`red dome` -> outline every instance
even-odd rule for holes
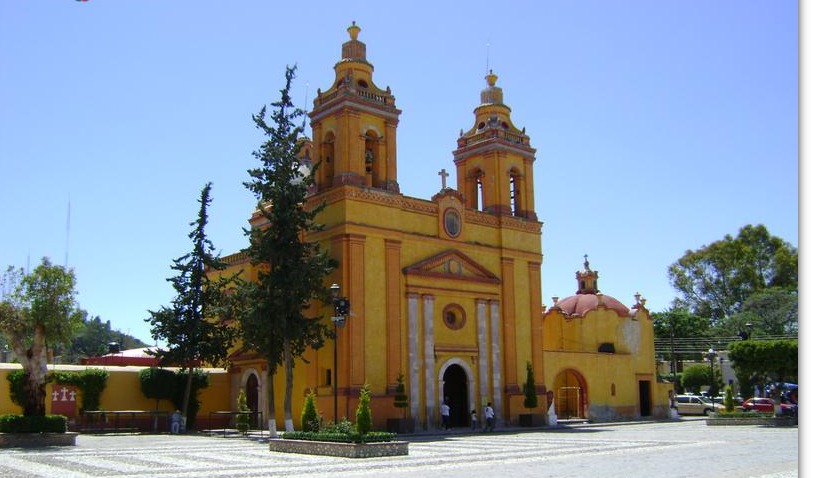
[[[629,308],[613,297],[608,295],[598,294],[578,294],[566,298],[559,301],[554,307],[560,309],[566,316],[577,316],[584,317],[587,312],[598,309],[601,306],[614,310],[619,316],[624,317],[628,316],[630,312]]]

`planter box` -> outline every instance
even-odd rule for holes
[[[76,441],[77,433],[73,432],[68,432],[64,433],[0,433],[0,448],[24,448],[37,447],[60,446],[76,446]]]
[[[546,424],[545,416],[541,414],[518,414],[518,425],[521,427],[536,427],[545,426]]]
[[[362,444],[283,439],[270,439],[270,451],[275,452],[333,456],[349,458],[365,458],[391,456],[408,455],[408,442],[402,441],[368,443]]]
[[[414,433],[415,425],[415,421],[410,418],[388,418],[387,423],[386,430],[389,432],[399,434],[409,434]]]
[[[710,417],[706,419],[706,424],[710,426],[728,426],[751,425],[774,427],[798,426],[798,419],[795,417],[734,417],[730,418]]]

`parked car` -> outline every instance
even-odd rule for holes
[[[724,406],[718,402],[713,403],[704,397],[693,395],[677,395],[676,400],[677,410],[680,415],[708,415],[713,412],[717,412],[724,409]]]
[[[742,407],[744,411],[753,411],[765,413],[774,413],[774,401],[770,398],[753,397],[748,399],[743,402]],[[795,415],[796,411],[795,405],[788,403],[780,403],[780,410],[782,415]]]

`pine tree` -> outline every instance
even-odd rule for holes
[[[365,384],[360,391],[360,398],[356,413],[356,429],[360,435],[365,435],[370,432],[372,425],[372,418],[370,404],[371,397],[370,399],[369,385]]]
[[[182,368],[193,372],[198,363],[203,362],[216,365],[224,363],[234,334],[219,315],[224,315],[224,305],[228,302],[225,292],[229,278],[210,279],[209,272],[222,270],[226,267],[214,253],[214,247],[204,231],[208,221],[207,209],[210,203],[211,183],[207,183],[202,189],[199,201],[200,207],[197,220],[189,224],[194,227],[188,236],[192,240],[193,250],[173,261],[172,269],[178,274],[166,280],[172,283],[176,295],[170,307],[163,306],[157,311],[150,311],[150,318],[145,320],[151,324],[151,333],[154,339],[167,341],[168,349],[160,350],[157,354],[163,364],[179,364]],[[189,372],[183,400],[182,413],[190,422],[188,414],[194,374]]]
[[[269,119],[265,105],[253,119],[256,125],[268,138],[253,154],[263,164],[248,171],[252,179],[244,184],[255,196],[265,223],[246,231],[251,243],[246,250],[253,264],[258,267],[257,282],[245,284],[240,293],[245,309],[239,317],[244,344],[258,352],[267,360],[270,385],[279,366],[284,364],[286,375],[284,408],[286,432],[293,429],[291,406],[294,359],[301,356],[309,347],[320,347],[328,333],[327,324],[306,315],[312,300],[329,301],[330,293],[323,280],[335,267],[334,261],[314,242],[306,240],[308,233],[320,230],[314,219],[325,205],[309,203],[307,195],[308,187],[313,184],[313,176],[306,174],[299,158],[301,128],[296,126],[296,118],[305,113],[293,106],[290,95],[291,82],[295,76],[295,66],[286,69],[286,83],[279,101],[272,104],[273,109]],[[275,409],[273,385],[268,387],[269,419],[275,433]]]
[[[406,418],[407,410],[409,406],[409,400],[405,389],[404,376],[402,372],[399,372],[397,379],[397,383],[395,391],[394,402],[394,407],[403,409],[403,417]]]
[[[319,431],[319,416],[315,401],[316,397],[312,390],[307,394],[301,417],[301,425],[303,431]]]
[[[523,385],[523,391],[525,396],[523,404],[528,409],[532,409],[538,407],[538,398],[536,392],[536,388],[532,363],[529,360],[526,364],[526,381]]]

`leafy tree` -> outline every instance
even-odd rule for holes
[[[74,337],[68,351],[71,363],[78,363],[81,358],[100,356],[109,353],[109,344],[113,342],[120,344],[123,349],[147,347],[147,344],[136,338],[113,329],[109,320],[103,322],[99,316],[89,318],[84,313],[83,325]]]
[[[0,280],[0,331],[4,335],[21,364],[25,373],[23,414],[29,416],[34,415],[45,416],[45,391],[47,376],[47,350],[50,345],[68,343],[82,320],[82,314],[76,302],[75,277],[73,270],[52,264],[48,258],[44,258],[30,274],[10,266]]]
[[[538,398],[536,392],[536,387],[532,362],[527,361],[526,366],[526,380],[523,385],[524,401],[523,400],[524,407],[530,410],[538,406]]]
[[[403,418],[406,418],[409,405],[409,399],[406,393],[405,385],[404,380],[405,378],[402,372],[399,372],[395,391],[394,402],[394,407],[403,409]]]
[[[702,364],[696,364],[685,368],[681,377],[681,382],[684,389],[691,391],[695,393],[699,393],[702,386],[712,384],[710,366]]]
[[[754,385],[763,387],[774,382],[796,382],[798,378],[798,340],[787,340],[765,341],[745,340],[729,343],[729,355],[739,383],[742,390],[753,390]]]
[[[307,394],[301,417],[301,425],[303,431],[319,431],[319,415],[316,407],[315,400],[316,397],[312,390]]]
[[[726,235],[723,239],[694,251],[688,251],[676,262],[669,267],[668,273],[671,284],[681,295],[680,304],[687,306],[694,314],[704,317],[710,317],[714,326],[724,318],[738,312],[749,297],[756,292],[771,287],[778,287],[795,291],[798,287],[798,250],[780,238],[771,236],[764,225],[748,225],[740,229],[737,238]]]
[[[228,315],[223,306],[227,303],[225,290],[229,282],[228,278],[212,279],[213,273],[226,267],[213,252],[214,247],[204,231],[208,221],[207,210],[210,203],[211,183],[207,183],[202,190],[199,201],[200,207],[197,220],[189,224],[194,227],[188,237],[193,241],[193,250],[173,261],[172,269],[178,274],[168,279],[177,293],[170,307],[163,306],[157,312],[150,311],[151,334],[155,340],[166,340],[168,349],[159,350],[157,354],[163,364],[177,363],[185,369],[194,370],[197,363],[221,364],[225,362],[233,337],[233,332],[219,316]],[[189,406],[193,385],[194,373],[188,373],[182,402],[180,408],[183,416],[189,417]]]
[[[730,336],[744,334],[743,337],[765,335],[777,336],[798,334],[798,291],[775,287],[770,287],[756,292],[747,298],[740,311],[736,313],[720,324],[717,335],[726,335]]]
[[[356,426],[357,432],[361,435],[366,435],[372,428],[372,417],[370,403],[371,398],[368,384],[365,384],[361,389],[359,402],[356,413]]]
[[[298,156],[302,144],[297,140],[303,129],[296,126],[296,118],[304,113],[293,106],[289,93],[296,67],[288,67],[286,71],[286,85],[281,91],[281,99],[273,104],[269,124],[265,105],[253,119],[256,125],[268,138],[253,154],[263,165],[247,171],[252,179],[244,184],[256,197],[264,223],[246,231],[251,243],[246,251],[253,264],[258,267],[257,281],[241,287],[243,310],[239,318],[243,343],[260,354],[268,361],[268,384],[272,384],[278,365],[284,365],[286,374],[284,408],[286,432],[293,430],[291,405],[294,359],[301,356],[310,347],[320,347],[329,333],[326,325],[319,318],[307,315],[312,300],[329,301],[330,294],[323,280],[336,267],[334,262],[316,243],[307,241],[307,234],[322,229],[313,221],[325,205],[307,202],[307,190],[313,183],[313,176],[303,174],[303,165]],[[276,432],[274,393],[273,386],[268,386],[269,419],[272,434]]]

